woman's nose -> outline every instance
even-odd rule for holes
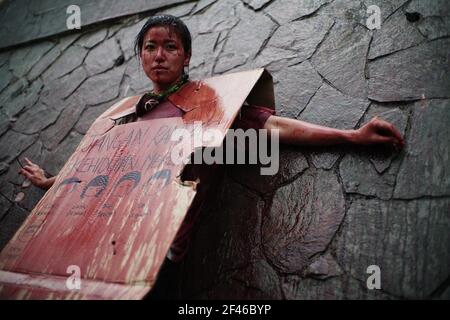
[[[163,61],[164,59],[164,52],[162,47],[159,47],[156,52],[155,60],[158,61]]]

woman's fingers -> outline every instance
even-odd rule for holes
[[[392,131],[392,126],[388,123],[380,119],[376,119],[378,120],[374,123],[376,129],[378,133],[384,136],[394,136],[393,129]]]
[[[389,132],[399,140],[403,140],[403,138],[401,134],[395,127],[395,126],[390,123],[380,119],[380,123],[384,126],[385,130],[389,131]]]
[[[377,136],[375,139],[376,142],[379,143],[385,144],[398,145],[398,141],[397,140],[395,137],[381,136]]]
[[[27,165],[31,165],[29,166],[34,165],[34,163],[30,161],[26,156],[24,159],[27,163]]]
[[[26,166],[28,166],[36,169],[40,168],[39,166],[31,161],[27,158],[26,157],[24,158],[27,164]]]
[[[44,175],[40,170],[40,168],[31,167],[30,165],[25,165],[18,173],[24,176],[30,180],[41,179],[45,176]]]
[[[27,158],[24,158],[26,163],[26,165],[21,168],[18,172],[18,173],[22,175],[30,181],[35,186],[48,189],[46,185],[48,179],[46,178],[44,170],[39,166],[40,165],[35,164]]]
[[[376,119],[378,120],[374,123],[380,133],[381,138],[385,137],[389,137],[394,138],[394,142],[393,143],[397,144],[400,146],[404,145],[404,141],[402,136],[400,132],[390,123],[381,119]],[[392,141],[392,139],[380,139],[380,141]]]
[[[37,173],[37,169],[29,166],[30,165],[25,165],[27,166],[24,166],[22,170],[23,170],[31,174],[35,174]]]
[[[379,135],[375,138],[375,143],[380,144],[389,145],[393,147],[398,151],[402,149],[403,147],[403,142],[400,142],[396,137],[392,137]]]
[[[33,174],[23,169],[22,168],[19,172],[19,174],[20,174],[27,178],[27,179],[31,179],[33,175],[31,175]]]

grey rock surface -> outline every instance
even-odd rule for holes
[[[21,208],[17,205],[13,205],[9,211],[2,217],[0,227],[0,247],[4,247],[7,243],[9,239],[13,237],[16,230],[21,226],[23,222],[26,218],[28,216],[29,212]]]
[[[298,1],[294,0],[281,0],[277,1],[273,1],[267,8],[267,10],[272,17],[280,24],[285,24],[295,20],[312,14],[316,11],[322,6],[331,1],[327,0],[302,0]]]
[[[422,35],[413,23],[409,22],[405,14],[402,10],[398,10],[384,22],[381,29],[376,31],[373,37],[369,53],[369,59],[373,59],[377,57],[389,54],[418,44],[422,42],[424,38]]]
[[[43,78],[47,81],[57,79],[69,73],[74,70],[82,64],[87,54],[87,50],[81,46],[75,45],[76,46],[71,46],[65,51],[63,53],[43,74]]]
[[[86,69],[90,75],[94,75],[105,71],[112,68],[120,56],[121,52],[119,45],[116,39],[113,37],[103,42],[91,50],[87,56],[85,61]]]
[[[345,203],[343,193],[336,176],[332,172],[319,170],[316,172],[308,171],[292,183],[277,190],[270,209],[263,218],[262,227],[262,237],[263,247],[270,262],[280,271],[287,274],[300,272],[309,265],[313,256],[318,253],[325,251],[343,219],[345,211]],[[321,195],[317,196],[318,191]]]
[[[0,160],[3,161],[10,162],[16,158],[19,155],[27,148],[37,140],[37,135],[25,135],[11,130],[6,133],[0,138]]]
[[[355,199],[347,213],[341,234],[336,240],[338,262],[344,268],[345,272],[362,281],[367,280],[367,267],[371,265],[378,265],[381,270],[382,281],[381,285],[382,291],[392,295],[408,298],[416,297],[425,298],[429,297],[449,275],[450,257],[446,246],[449,242],[448,228],[450,221],[448,199],[428,199],[408,201],[388,201]]]
[[[414,48],[411,48],[397,52],[369,63],[369,98],[380,102],[395,101],[406,101],[429,98],[446,98],[450,97],[450,90],[448,84],[450,81],[450,73],[448,69],[450,58],[450,39],[440,39],[438,40],[424,43]],[[430,52],[433,52],[433,60],[428,59]]]
[[[312,58],[312,62],[317,71],[337,89],[347,95],[357,98],[366,98],[367,94],[365,78],[365,65],[371,37],[369,33],[365,28],[358,25],[343,23],[335,23],[331,29],[329,34],[318,49],[316,53]]]
[[[303,111],[321,86],[323,82],[321,78],[308,61],[302,63],[285,69],[275,74],[278,82],[275,91],[277,104],[277,113],[280,115],[295,118]]]
[[[408,138],[409,143],[405,151],[405,156],[397,176],[397,182],[394,195],[398,198],[404,198],[408,199],[417,198],[423,196],[446,196],[450,195],[450,167],[444,164],[450,157],[450,142],[449,129],[450,113],[449,106],[450,100],[445,99],[416,102],[412,109],[411,127]],[[415,173],[414,176],[410,176],[411,171]]]
[[[19,0],[15,1],[8,1],[3,4],[2,13],[2,20],[8,23],[3,25],[0,39],[1,47],[2,48],[37,39],[68,31],[67,21],[72,16],[73,11],[68,12],[69,6],[75,4],[68,0],[62,0],[57,2],[45,1],[36,1],[30,2],[26,0]],[[138,0],[127,3],[122,1],[107,1],[103,0],[95,2],[85,0],[81,0],[76,3],[80,11],[81,28],[102,21],[106,21],[115,18],[150,10],[183,2],[187,0],[156,0],[150,1]],[[36,28],[36,24],[39,24],[39,28]]]

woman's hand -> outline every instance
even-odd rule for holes
[[[403,138],[399,131],[390,123],[381,119],[377,117],[374,117],[367,123],[360,128],[354,131],[353,137],[353,141],[358,144],[364,145],[379,144],[391,145],[399,149],[403,148],[405,143]]]
[[[53,184],[55,179],[53,178],[55,177],[48,178],[46,177],[45,172],[41,167],[36,164],[32,162],[27,158],[25,158],[26,163],[27,163],[18,173],[22,175],[29,179],[32,184],[38,187],[46,190],[50,188]]]

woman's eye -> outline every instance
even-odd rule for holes
[[[166,47],[167,49],[173,51],[171,50],[176,50],[177,48],[175,44],[167,44]]]
[[[153,44],[147,44],[145,47],[145,49],[151,51],[155,50],[156,46]]]

